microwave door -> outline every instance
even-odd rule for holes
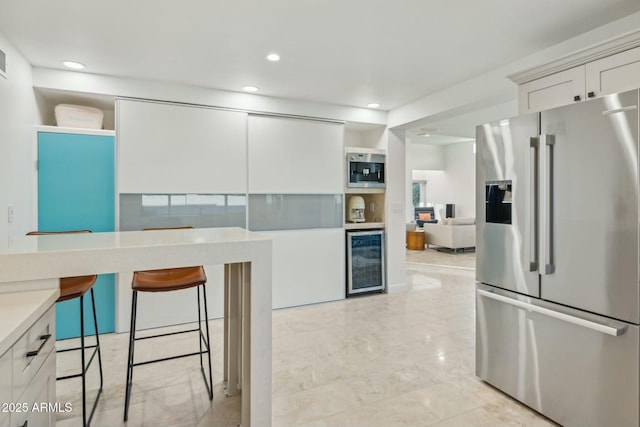
[[[348,166],[347,170],[348,182],[348,187],[365,188],[385,188],[385,155],[379,154],[351,153],[348,157]]]

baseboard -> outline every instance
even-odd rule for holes
[[[396,284],[390,284],[387,288],[387,293],[393,293],[406,292],[410,290],[409,284],[405,283],[398,283]]]

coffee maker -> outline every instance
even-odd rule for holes
[[[348,211],[349,217],[349,221],[355,223],[360,223],[365,222],[365,204],[364,199],[360,196],[352,196],[349,198]]]

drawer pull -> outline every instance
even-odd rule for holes
[[[30,351],[26,353],[26,357],[28,358],[37,356],[44,346],[51,336],[51,334],[40,335],[39,339],[42,341],[38,349],[34,351]]]
[[[626,324],[619,327],[610,326],[566,314],[553,310],[517,300],[478,288],[477,293],[482,296],[498,301],[512,305],[516,307],[557,319],[584,327],[610,335],[615,336],[619,336],[625,333],[626,329]]]

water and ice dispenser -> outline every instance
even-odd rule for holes
[[[511,224],[512,218],[512,180],[505,180],[503,181],[487,181],[485,188],[485,205],[486,223],[490,223]]]

